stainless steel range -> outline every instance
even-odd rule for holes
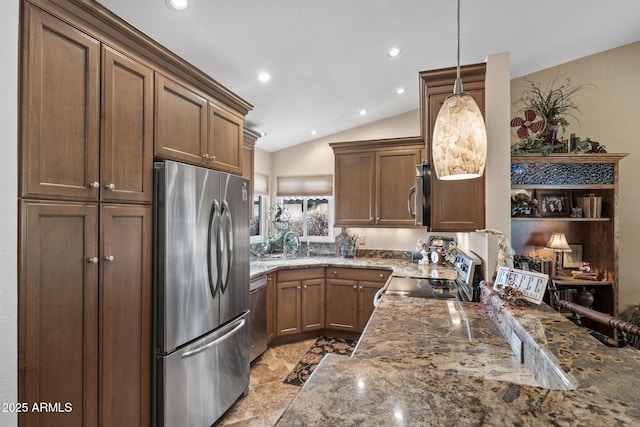
[[[458,299],[464,301],[479,301],[479,283],[482,277],[481,272],[481,259],[459,250],[454,264],[456,271],[456,279],[448,279],[416,277],[399,277],[393,276],[373,301],[375,305],[383,293],[390,295],[418,297],[436,299]]]

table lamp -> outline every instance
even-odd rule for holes
[[[572,250],[567,242],[566,237],[564,233],[553,233],[547,245],[547,248],[555,252],[555,278],[561,278],[565,276],[563,271],[561,257],[563,252],[571,252]]]

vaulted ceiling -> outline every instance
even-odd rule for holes
[[[97,0],[103,5],[203,71],[255,106],[247,117],[247,126],[266,134],[258,140],[257,146],[268,151],[274,151],[418,108],[418,72],[457,65],[456,0],[191,0],[188,9],[176,12],[170,9],[165,0]],[[461,0],[460,60],[462,65],[481,62],[491,53],[510,52],[512,79],[592,54],[640,40],[640,0],[602,0]],[[255,78],[262,72],[268,72],[272,78],[264,84]],[[400,55],[391,58],[387,52],[395,46],[401,49]],[[396,95],[397,88],[405,88],[404,94]]]

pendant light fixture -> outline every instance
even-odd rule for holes
[[[487,153],[487,140],[485,122],[479,107],[471,96],[463,91],[462,81],[460,75],[460,0],[457,1],[457,74],[453,94],[448,96],[441,107],[435,122],[432,140],[432,162],[438,178],[442,180],[461,180],[481,177],[484,172]]]

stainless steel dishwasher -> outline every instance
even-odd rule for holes
[[[250,361],[252,362],[267,349],[266,307],[267,279],[266,275],[250,282],[250,287]]]

